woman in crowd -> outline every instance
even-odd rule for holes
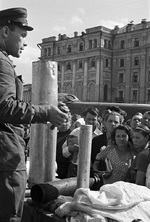
[[[149,163],[148,159],[149,151],[149,147],[150,131],[148,127],[144,125],[140,125],[134,129],[132,137],[134,153],[134,156],[129,173],[128,181],[131,182],[135,183],[139,185],[145,185],[146,175],[147,168]]]
[[[100,170],[99,167],[101,160],[106,162],[107,169],[108,173],[103,175],[103,180],[104,184],[109,184],[118,181],[124,181],[126,177],[126,174],[130,166],[133,154],[132,149],[131,131],[129,127],[124,125],[118,125],[113,131],[111,136],[111,140],[113,145],[107,145],[106,149],[101,150],[99,154],[97,154],[96,159],[93,165],[93,169],[98,172]]]
[[[111,134],[115,127],[116,127],[122,123],[122,115],[118,112],[112,110],[112,111],[108,109],[109,110],[104,110],[104,112],[102,114],[102,124],[103,124],[105,129],[104,133],[100,135],[93,138],[92,143],[91,160],[92,164],[94,163],[96,155],[100,152],[101,147],[107,146],[107,145],[112,143],[111,138]],[[106,165],[104,163],[102,168]]]

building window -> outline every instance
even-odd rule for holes
[[[124,49],[125,47],[125,41],[123,40],[121,40],[120,45],[120,49]]]
[[[96,66],[95,59],[91,59],[91,68],[95,68]]]
[[[83,61],[81,60],[80,59],[78,65],[79,69],[82,69],[83,67]]]
[[[124,59],[120,59],[120,67],[124,67]]]
[[[138,73],[136,72],[134,72],[132,78],[132,83],[138,83]]]
[[[93,48],[97,48],[97,39],[94,39],[93,42]]]
[[[66,65],[66,71],[72,70],[71,69],[71,62],[67,62]]]
[[[51,54],[51,48],[48,48],[48,56],[52,55]]]
[[[111,49],[112,49],[112,42],[110,41],[108,41],[108,48]]]
[[[119,73],[119,77],[118,81],[120,84],[124,82],[124,74],[123,73]]]
[[[67,48],[67,53],[71,53],[71,45],[68,45]]]
[[[148,82],[150,82],[150,69],[148,72]]]
[[[83,43],[80,43],[79,46],[79,51],[83,51],[84,47],[83,48]]]
[[[139,38],[135,38],[134,41],[134,47],[139,47]]]
[[[60,47],[57,47],[57,54],[60,54]]]
[[[109,65],[109,59],[107,57],[105,60],[105,67],[107,67],[108,69]]]
[[[89,40],[89,49],[92,49],[92,40]]]
[[[59,63],[58,64],[58,72],[62,71],[61,70],[61,67]]]
[[[119,99],[118,97],[119,101],[123,101],[124,100],[123,91],[119,91]]]
[[[104,39],[104,48],[107,48],[108,50],[108,40],[106,39]]]
[[[138,91],[137,90],[133,90],[133,101],[137,101],[138,99]]]
[[[149,103],[150,101],[150,90],[148,90],[148,96],[147,99]]]
[[[139,64],[139,59],[140,58],[136,57],[134,59],[134,66],[138,66]]]
[[[44,51],[44,55],[46,58],[47,54],[47,48],[45,48]]]

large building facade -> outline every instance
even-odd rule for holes
[[[115,102],[138,103],[150,103],[150,23],[144,19],[138,24],[133,24],[132,22],[121,28],[115,25],[114,29],[109,29],[103,26],[100,26],[87,29],[79,35],[75,31],[73,37],[67,37],[64,33],[63,35],[59,34],[58,39],[54,36],[42,39],[42,43],[37,44],[41,51],[40,60],[50,60],[58,62],[58,86],[59,92],[63,92],[75,94],[81,101],[104,102]]]

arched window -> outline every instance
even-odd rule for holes
[[[83,98],[83,85],[82,84],[78,84],[75,89],[75,94],[82,102]]]
[[[73,93],[72,92],[72,89],[71,84],[67,84],[65,87],[65,92],[69,94]]]

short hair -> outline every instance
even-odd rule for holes
[[[143,117],[143,114],[140,112],[138,112],[133,115],[131,121],[135,116],[139,116]]]
[[[108,117],[111,115],[118,115],[120,117],[120,121],[122,124],[123,118],[122,120],[122,115],[119,113],[115,111],[112,111],[108,109],[109,110],[104,110],[102,114],[102,119],[103,121],[107,121]]]
[[[91,115],[98,116],[99,114],[99,110],[96,108],[87,108],[83,113],[84,118],[87,114],[88,113],[93,114]]]

